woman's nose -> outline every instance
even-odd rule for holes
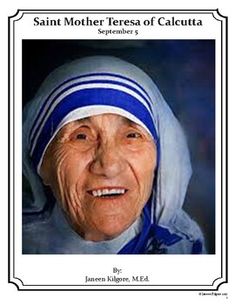
[[[113,142],[113,144],[103,143],[104,144],[100,144],[95,153],[94,158],[90,166],[90,171],[94,174],[104,176],[108,178],[110,178],[114,177],[118,175],[123,171],[125,166],[124,161],[118,148]]]

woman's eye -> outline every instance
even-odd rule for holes
[[[83,133],[80,133],[76,135],[76,139],[79,140],[86,140],[87,139],[87,135]]]
[[[127,138],[135,138],[133,139],[137,138],[140,138],[141,136],[141,134],[137,132],[131,132],[127,134]]]

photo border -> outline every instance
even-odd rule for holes
[[[9,151],[8,170],[9,174],[8,179],[8,268],[8,283],[14,284],[18,290],[35,291],[128,291],[217,291],[221,285],[228,282],[228,207],[227,198],[228,190],[227,183],[228,155],[227,151],[228,131],[228,124],[227,120],[228,114],[228,103],[227,99],[228,91],[228,87],[227,83],[228,77],[228,64],[227,60],[228,38],[228,17],[221,15],[218,9],[214,10],[195,9],[195,10],[180,9],[172,10],[94,10],[67,10],[47,9],[43,10],[27,9],[18,9],[14,16],[8,16],[8,147]],[[140,285],[94,285],[103,287],[107,286],[116,288],[107,289],[103,288],[91,288],[87,289],[77,288],[60,288],[68,285],[42,285],[45,286],[52,286],[57,288],[44,289],[38,288],[26,288],[37,286],[39,285],[24,285],[23,281],[15,276],[15,260],[14,256],[15,250],[14,222],[15,216],[15,186],[14,182],[15,172],[15,165],[14,161],[15,151],[15,136],[14,132],[15,128],[14,124],[15,120],[15,94],[14,90],[15,86],[14,80],[15,62],[15,22],[19,21],[25,14],[38,13],[36,14],[53,13],[70,13],[68,12],[79,14],[79,13],[98,14],[128,14],[132,13],[143,14],[156,14],[160,13],[169,14],[179,14],[200,13],[211,14],[217,21],[221,22],[221,80],[221,160],[221,277],[215,279],[210,288],[202,289],[202,285],[195,285],[192,287],[200,286],[200,288],[189,289],[183,288],[159,288],[166,285],[145,285],[149,287],[153,286],[157,288],[130,288],[134,286],[144,286],[144,284]],[[188,285],[168,285],[168,287],[173,286],[185,287]],[[93,285],[76,285],[76,287],[87,286]],[[130,287],[124,290],[122,286]],[[69,285],[70,287],[75,285]]]

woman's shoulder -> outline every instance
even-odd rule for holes
[[[171,223],[172,227],[176,229],[178,231],[185,235],[187,235],[188,238],[194,240],[199,238],[203,238],[203,234],[201,229],[195,220],[191,217],[183,210],[179,210],[175,215],[175,216]]]
[[[22,250],[23,254],[40,254],[43,248],[47,253],[48,246],[49,248],[51,242],[50,239],[54,232],[51,231],[53,231],[53,227],[51,225],[50,220],[46,219],[37,219],[37,221],[33,221],[31,220],[23,224],[23,228],[22,233],[23,233],[22,244]]]
[[[181,237],[181,242],[179,242],[178,247],[180,246],[182,248],[182,252],[184,252],[190,254],[206,254],[205,241],[203,233],[201,229],[195,220],[192,219],[185,211],[181,210],[176,213],[176,214],[172,221],[171,221],[169,229],[179,236]]]

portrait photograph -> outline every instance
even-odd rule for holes
[[[128,41],[24,40],[23,45],[23,169],[23,254],[213,254],[215,250],[214,242],[215,234],[215,74],[215,48],[213,40],[154,40]]]

